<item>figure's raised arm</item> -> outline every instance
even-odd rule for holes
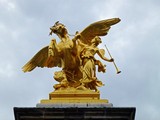
[[[79,39],[77,42],[78,42],[78,45],[82,46],[80,47],[85,47],[89,45],[82,43]]]
[[[75,37],[71,40],[74,42],[79,39],[81,38],[81,36],[79,32],[77,31],[76,30]]]

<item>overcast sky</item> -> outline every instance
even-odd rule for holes
[[[98,78],[104,82],[105,86],[100,88],[101,92],[101,99],[107,99],[116,107],[136,107],[136,120],[160,120],[160,51],[160,0],[0,0],[0,120],[14,120],[13,107],[35,107],[37,103],[39,103],[41,99],[48,99],[48,94],[53,91],[53,86],[56,82],[52,79],[53,73],[57,68],[50,69],[46,68],[43,69],[39,68],[30,73],[23,73],[20,68],[37,52],[43,47],[49,44],[50,40],[54,37],[59,41],[55,35],[51,36],[48,36],[49,32],[49,27],[53,25],[57,20],[66,25],[70,34],[75,34],[76,31],[81,31],[88,25],[96,21],[117,17],[121,18],[121,22],[113,26],[110,30],[108,35],[102,38],[102,44],[98,47],[103,49],[105,44],[107,45],[117,65],[122,72],[121,74],[117,75],[114,67],[112,63],[103,62],[107,65],[107,71],[105,74],[101,73],[97,74]],[[108,57],[107,52],[106,55]]]

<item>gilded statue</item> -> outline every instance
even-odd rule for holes
[[[38,53],[34,55],[32,59],[25,64],[21,69],[25,72],[29,72],[36,68],[37,67],[46,67],[50,68],[54,67],[58,67],[62,68],[61,70],[54,73],[54,78],[58,83],[53,86],[55,90],[55,91],[62,90],[72,89],[83,90],[93,90],[97,92],[98,92],[97,86],[98,87],[99,87],[103,85],[102,81],[97,78],[96,73],[96,65],[98,68],[98,72],[105,72],[106,68],[105,69],[106,66],[101,62],[103,61],[98,60],[94,57],[96,53],[102,60],[110,62],[114,62],[114,59],[105,57],[105,50],[103,49],[99,49],[98,46],[102,41],[100,37],[103,36],[107,35],[108,32],[112,25],[116,24],[116,23],[120,22],[120,18],[111,18],[113,19],[108,19],[99,21],[91,24],[83,30],[80,32],[76,32],[76,33],[73,38],[70,38],[70,36],[67,29],[64,24],[60,23],[59,21],[54,24],[50,29],[50,31],[49,35],[55,34],[59,37],[60,41],[58,44],[55,38],[52,39],[49,45],[41,49]]]

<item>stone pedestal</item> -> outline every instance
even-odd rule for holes
[[[78,107],[70,108],[16,108],[15,106],[14,110],[15,120],[134,120],[135,116],[135,108],[118,108],[114,107],[108,108],[76,108]]]
[[[69,90],[65,91],[61,90],[59,91],[55,91],[50,93],[49,95],[49,99],[42,99],[37,105],[37,107],[53,107],[51,106],[64,107],[68,106],[73,107],[79,107],[96,106],[102,106],[100,107],[107,106],[113,106],[110,104],[109,103],[107,99],[100,99],[100,93],[89,90]]]

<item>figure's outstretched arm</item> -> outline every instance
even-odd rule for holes
[[[113,62],[115,60],[112,58],[110,59],[104,56],[104,50],[102,49],[100,50],[98,50],[97,53],[102,59],[109,62]]]

